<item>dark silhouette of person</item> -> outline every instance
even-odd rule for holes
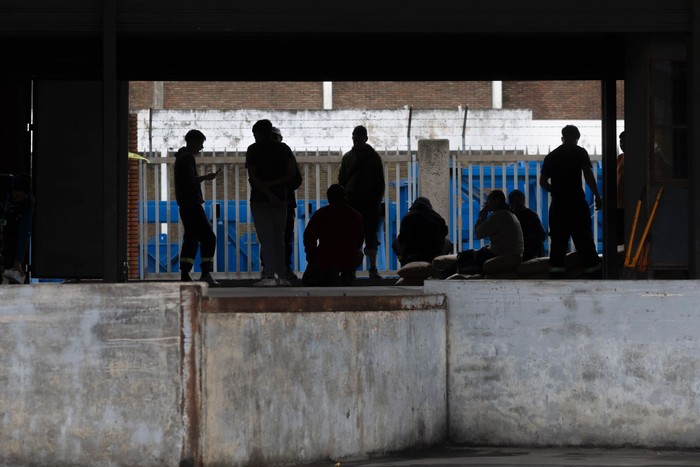
[[[26,268],[28,248],[30,240],[33,215],[34,197],[31,188],[31,177],[26,174],[3,176],[3,182],[7,182],[7,194],[5,202],[0,207],[0,214],[2,222],[2,265],[4,269],[2,275],[12,283],[23,284],[27,282],[27,272]]]
[[[381,157],[373,147],[367,143],[368,139],[368,131],[364,126],[360,125],[355,127],[352,133],[353,148],[342,157],[338,178],[338,183],[344,187],[350,206],[359,211],[362,216],[365,231],[364,252],[368,259],[369,265],[369,278],[374,279],[381,279],[377,269],[377,256],[380,243],[378,233],[382,214],[381,205],[385,189],[385,181],[383,163]]]
[[[392,247],[402,265],[417,261],[431,262],[435,257],[449,253],[452,249],[452,244],[448,237],[449,231],[445,219],[433,209],[431,202],[425,197],[417,197],[401,221],[398,235],[394,241]]]
[[[504,191],[496,189],[489,193],[474,225],[474,234],[476,238],[483,239],[488,238],[489,243],[476,250],[470,249],[459,252],[457,256],[457,261],[455,265],[444,270],[442,277],[446,278],[456,272],[462,274],[484,274],[484,264],[490,259],[502,256],[518,256],[522,258],[524,246],[522,229],[516,215],[509,209]]]
[[[267,118],[257,121],[251,128],[256,142],[247,147],[245,164],[251,188],[250,199],[250,207],[264,265],[261,280],[252,285],[257,286],[291,286],[290,282],[285,277],[286,270],[285,251],[285,234],[288,205],[287,200],[289,183],[294,178],[294,154],[286,144],[272,140],[272,123]]]
[[[625,143],[625,131],[622,131],[619,135],[619,143],[621,151],[616,160],[616,182],[617,194],[616,205],[617,211],[616,215],[617,225],[617,245],[625,245],[625,230],[624,207],[625,203],[624,182]]]
[[[547,237],[547,233],[537,213],[525,205],[525,194],[521,191],[516,189],[509,192],[509,208],[517,217],[522,230],[524,247],[522,260],[527,261],[534,258],[545,257],[545,252],[544,243]]]
[[[355,271],[362,261],[363,255],[361,250],[365,237],[361,214],[349,205],[343,186],[338,184],[333,184],[327,190],[328,205],[320,208],[312,215],[304,231],[304,245],[307,263],[306,269],[302,277],[303,286],[346,286],[351,285],[355,278]]]
[[[518,219],[508,208],[504,191],[495,189],[491,191],[488,195],[485,203],[478,215],[474,227],[474,232],[477,239],[489,238],[489,243],[475,251],[474,258],[479,274],[483,274],[483,266],[486,261],[497,256],[518,255],[522,257],[523,249],[523,235]]]
[[[180,255],[180,269],[182,281],[192,281],[189,274],[193,267],[197,250],[200,249],[201,280],[206,282],[213,287],[221,286],[212,276],[214,256],[216,245],[216,236],[203,208],[204,199],[201,188],[202,181],[215,179],[219,171],[198,176],[195,157],[202,149],[206,138],[200,130],[189,130],[185,136],[186,146],[180,148],[177,152],[174,170],[176,199],[179,209],[179,214],[184,227],[183,242]]]
[[[566,270],[565,260],[568,249],[569,239],[572,239],[576,249],[580,256],[581,265],[585,274],[592,278],[600,274],[601,266],[593,236],[590,210],[581,182],[582,174],[586,184],[594,194],[596,210],[602,209],[602,200],[599,194],[588,151],[577,145],[581,134],[575,125],[566,125],[562,130],[561,144],[546,156],[541,167],[540,186],[552,195],[549,210],[550,260],[550,278],[562,278]]]
[[[297,280],[298,278],[293,269],[294,228],[296,219],[297,202],[296,197],[296,191],[301,185],[303,181],[296,158],[294,156],[294,177],[288,185],[287,201],[288,203],[285,230],[285,252],[286,268],[285,277],[288,281]],[[279,128],[272,126],[272,136],[273,140],[282,143],[283,137]]]

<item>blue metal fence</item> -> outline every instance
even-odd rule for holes
[[[451,178],[450,193],[459,193],[458,197],[452,196],[449,222],[452,241],[458,251],[482,246],[482,241],[472,237],[473,223],[488,193],[493,189],[501,189],[507,193],[516,188],[524,192],[530,207],[538,212],[546,229],[548,222],[548,196],[538,186],[540,161],[521,161],[507,164],[470,164],[466,167],[459,167],[459,177]],[[206,200],[204,207],[208,218],[214,224],[217,237],[216,270],[220,272],[254,274],[260,271],[259,252],[260,248],[254,229],[243,229],[238,227],[251,224],[247,200]],[[158,226],[164,224],[179,225],[177,203],[173,200],[149,200],[140,205],[147,212],[140,212],[139,217],[149,224],[157,225],[157,233],[148,239],[146,247],[146,269],[149,274],[179,273],[179,236],[160,232]],[[387,190],[385,216],[380,226],[380,236],[382,240],[378,257],[378,268],[383,271],[395,271],[400,266],[391,248],[391,241],[398,235],[399,221],[408,211],[411,180],[401,178],[390,182]],[[297,203],[295,266],[301,272],[307,267],[303,251],[303,231],[307,221],[307,210],[309,218],[316,210],[318,202],[322,206],[326,204],[325,200],[299,199]],[[591,207],[591,215],[595,217],[599,252],[602,251],[602,214]],[[597,179],[602,180],[602,170],[600,164],[596,164]],[[592,194],[586,187],[586,195],[592,207],[593,203]],[[195,259],[195,272],[199,267],[199,258]],[[397,185],[399,202],[393,197],[397,192]],[[459,183],[459,189],[455,189],[454,183]]]
[[[500,189],[507,193],[516,188],[525,193],[528,206],[539,214],[546,229],[548,222],[548,195],[539,187],[538,180],[543,156],[488,154],[460,154],[451,158],[449,234],[457,251],[481,247],[484,242],[473,237],[474,221],[489,192],[494,189]],[[205,197],[209,197],[204,205],[206,215],[215,227],[217,242],[215,272],[241,277],[256,277],[260,270],[260,248],[250,214],[247,199],[249,194],[242,157],[208,157],[207,171],[224,167],[223,180],[216,184],[208,181]],[[167,193],[159,185],[169,186],[172,175],[172,164],[175,158],[165,157],[149,166],[150,173],[144,170],[139,215],[141,230],[140,276],[179,273],[179,253],[182,230],[179,220],[177,203],[166,196],[164,200],[147,199],[146,192]],[[377,261],[379,270],[390,275],[399,269],[399,263],[390,245],[398,233],[400,222],[417,194],[418,165],[410,155],[402,154],[384,156],[387,172],[387,189],[385,199],[385,216],[380,228],[380,244]],[[293,268],[301,273],[306,267],[303,242],[304,227],[317,208],[325,205],[325,182],[320,179],[334,180],[332,164],[339,164],[339,155],[317,157],[303,156],[298,158],[305,174],[313,177],[315,188],[308,181],[297,192],[297,214],[294,263]],[[586,195],[591,206],[599,252],[602,252],[602,214],[593,210],[593,195],[586,188]],[[597,179],[602,181],[602,167],[596,157],[594,164]],[[199,258],[195,258],[195,272],[199,267]],[[156,186],[149,189],[148,182]]]

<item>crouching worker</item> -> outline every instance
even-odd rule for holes
[[[401,221],[399,233],[393,243],[392,247],[402,266],[415,261],[430,262],[436,257],[450,253],[452,249],[452,243],[447,236],[449,232],[446,222],[442,216],[434,210],[428,198],[419,196],[413,203]]]
[[[343,186],[334,183],[327,189],[327,198],[329,204],[317,210],[310,219],[304,231],[303,237],[307,264],[302,280],[303,286],[346,286],[351,285],[355,278],[355,271],[362,262],[363,256],[361,249],[364,241],[364,232],[362,218],[359,212],[349,206]]]
[[[484,274],[484,263],[490,259],[497,257],[515,257],[520,263],[524,249],[523,235],[520,223],[514,213],[509,210],[504,192],[500,190],[492,190],[489,194],[483,207],[479,213],[474,228],[476,238],[483,239],[488,237],[489,243],[478,250],[467,250],[458,254],[458,272],[462,273],[479,274]]]

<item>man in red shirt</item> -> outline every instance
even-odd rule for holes
[[[362,217],[358,211],[350,207],[345,195],[345,189],[340,184],[332,184],[327,191],[328,205],[317,210],[312,216],[304,231],[304,242],[307,264],[302,280],[303,286],[349,286],[355,278],[355,271],[362,261],[363,257],[361,249],[364,242],[364,231]]]

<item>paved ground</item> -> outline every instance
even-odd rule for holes
[[[311,464],[307,464],[303,467],[405,467],[430,466],[434,467],[469,466],[490,466],[509,467],[513,466],[572,467],[586,466],[607,467],[625,466],[630,467],[652,466],[656,467],[669,466],[700,466],[700,450],[663,450],[641,449],[562,448],[542,449],[514,448],[450,447],[436,450],[410,452],[379,458],[332,461]]]

